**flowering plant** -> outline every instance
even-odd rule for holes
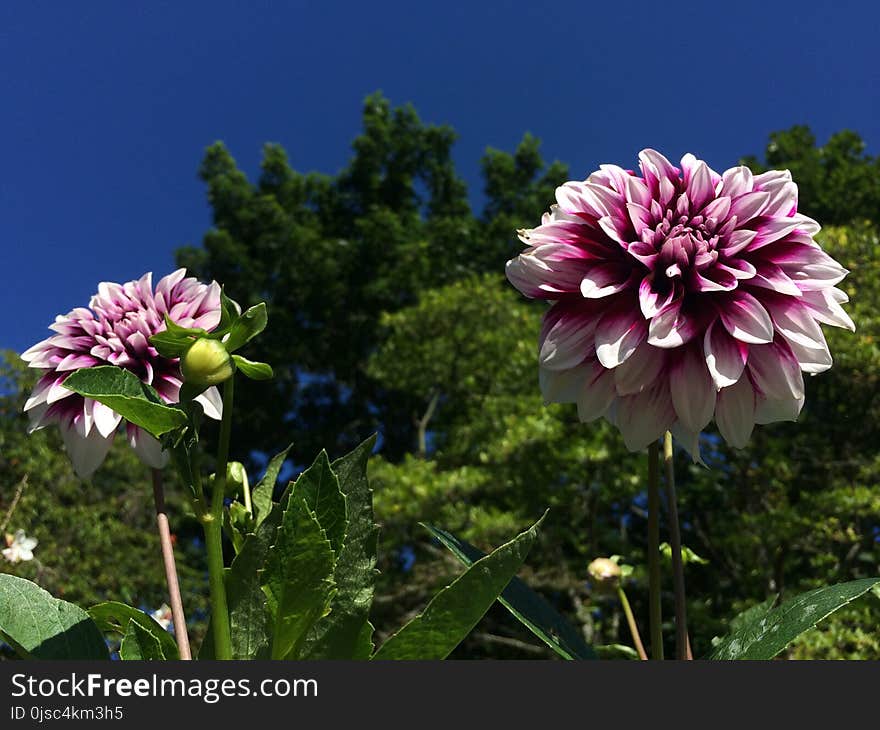
[[[211,600],[210,628],[198,651],[198,659],[397,658],[446,658],[512,581],[535,539],[537,524],[486,556],[440,530],[429,528],[458,553],[467,568],[455,582],[438,592],[426,609],[375,649],[369,615],[374,590],[378,527],[374,522],[366,465],[376,439],[370,438],[349,454],[332,462],[323,451],[310,467],[278,493],[276,482],[289,449],[271,459],[264,475],[252,488],[243,465],[229,461],[235,379],[239,376],[268,381],[273,368],[236,353],[265,329],[268,317],[264,302],[244,310],[215,283],[203,285],[180,270],[161,279],[153,290],[150,274],[123,285],[102,283],[91,304],[56,319],[53,336],[24,352],[23,359],[44,372],[26,406],[34,430],[57,422],[77,474],[88,478],[101,464],[118,428],[123,425],[138,456],[153,470],[157,517],[171,603],[151,614],[112,600],[85,610],[49,595],[31,581],[0,573],[0,634],[21,656],[36,658],[108,658],[104,634],[120,636],[119,655],[122,659],[188,659],[192,657],[164,499],[161,469],[171,462],[180,474],[205,533]],[[549,645],[566,656],[592,656],[592,651],[575,633],[541,628],[565,625],[560,616],[523,584],[507,603],[513,613]],[[215,474],[202,474],[200,426],[204,415],[221,420]],[[10,561],[28,560],[37,542],[18,531],[2,554]],[[227,567],[223,546],[226,541],[235,555]]]

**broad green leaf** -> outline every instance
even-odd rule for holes
[[[315,515],[302,497],[291,494],[273,545],[269,551],[262,579],[272,623],[271,659],[300,659],[300,649],[308,633],[319,619],[328,613],[335,589],[333,578],[335,555],[328,540]]]
[[[518,577],[514,577],[498,599],[501,604],[536,636],[563,658],[588,660],[597,658],[593,649],[585,642],[580,633],[543,598]],[[432,526],[422,524],[426,529],[468,567],[485,556],[480,550],[448,532]]]
[[[267,309],[265,303],[261,303],[250,308],[241,314],[237,321],[232,324],[228,338],[225,343],[227,350],[231,353],[237,350],[265,329],[267,322]]]
[[[334,553],[339,554],[346,531],[346,503],[344,495],[341,493],[337,477],[333,472],[326,452],[322,450],[313,464],[300,475],[293,486],[292,493],[295,497],[304,499],[309,509],[314,512],[321,527],[325,532]]]
[[[337,591],[331,604],[331,612],[319,621],[307,639],[302,652],[303,658],[316,659],[369,659],[373,652],[372,634],[373,628],[369,621],[375,583],[378,528],[373,519],[372,494],[367,477],[367,463],[375,443],[375,435],[362,443],[351,452],[332,463],[331,467],[346,501],[347,528],[342,548],[337,557],[335,576]]]
[[[235,363],[237,368],[247,377],[254,380],[267,380],[273,378],[273,371],[271,366],[266,363],[249,360],[239,355],[232,355],[232,358]]]
[[[0,574],[0,633],[21,657],[30,659],[85,660],[110,658],[104,638],[90,615],[76,605],[53,597],[46,591],[30,581],[7,574]]]
[[[154,390],[129,371],[113,366],[99,366],[76,370],[62,382],[65,387],[85,397],[91,398],[111,408],[130,423],[141,427],[156,437],[186,425],[187,419],[184,411],[163,404]]]
[[[729,633],[734,633],[738,631],[742,628],[764,617],[773,607],[778,597],[777,593],[766,600],[747,609],[731,619],[729,627]],[[714,646],[718,642],[713,642]]]
[[[811,629],[830,614],[864,594],[880,583],[880,578],[869,578],[818,588],[785,601],[779,606],[746,622],[737,630],[721,639],[713,650],[710,659],[723,660],[745,659],[764,660],[772,659],[801,634]]]
[[[451,584],[435,595],[423,612],[390,637],[379,649],[373,658],[403,660],[415,659],[426,660],[445,659],[478,623],[519,570],[536,538],[539,522],[509,542],[474,563]]]
[[[137,622],[130,620],[122,639],[119,651],[120,660],[166,660],[159,640],[150,632],[141,627]]]
[[[225,572],[233,658],[238,659],[268,658],[269,630],[269,620],[266,595],[262,589],[260,572],[265,565],[269,549],[273,543],[284,512],[280,504],[276,504],[254,532],[247,535],[241,549]],[[215,658],[210,620],[198,654],[199,660],[210,660]]]
[[[102,632],[124,635],[129,629],[129,625],[133,623],[154,637],[160,646],[163,658],[172,659],[179,659],[177,644],[171,634],[160,626],[151,616],[138,609],[119,602],[110,601],[98,604],[88,609],[88,613]]]
[[[252,490],[251,499],[256,527],[263,521],[272,509],[274,492],[278,476],[292,446],[292,444],[270,460],[265,473],[262,478]]]

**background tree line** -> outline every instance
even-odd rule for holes
[[[265,145],[259,178],[250,182],[221,142],[208,147],[200,169],[214,218],[201,246],[179,249],[177,262],[204,279],[217,278],[243,304],[268,301],[271,322],[253,357],[273,363],[277,377],[271,384],[243,382],[237,394],[236,456],[258,473],[266,456],[293,441],[291,474],[324,447],[335,457],[377,430],[381,441],[371,472],[381,534],[382,586],[374,620],[380,632],[399,624],[458,570],[416,523],[435,522],[483,547],[499,544],[551,507],[525,577],[599,644],[628,643],[617,607],[589,590],[585,565],[596,555],[619,554],[637,567],[628,595],[644,620],[645,457],[625,453],[619,436],[603,424],[580,425],[573,406],[543,407],[537,386],[536,343],[543,305],[522,299],[503,279],[504,262],[521,250],[515,229],[534,226],[570,173],[564,163],[543,161],[538,140],[527,134],[513,152],[488,149],[481,161],[486,205],[475,212],[452,160],[453,129],[423,123],[411,106],[395,107],[377,93],[364,104],[363,125],[348,166],[336,176],[297,172],[279,145]],[[800,209],[826,225],[822,244],[853,273],[845,280],[857,333],[828,331],[835,368],[808,381],[807,403],[800,423],[760,427],[745,452],[730,451],[708,432],[702,445],[711,470],[681,459],[678,468],[684,542],[709,563],[687,566],[694,649],[703,654],[732,615],[772,595],[878,573],[880,558],[878,347],[880,164],[854,132],[841,131],[820,147],[806,126],[771,134],[763,159],[744,158],[753,169],[789,168],[800,187]],[[155,565],[147,477],[124,449],[85,487],[70,475],[52,432],[25,441],[20,405],[29,377],[10,354],[3,371],[0,511],[25,473],[31,477],[16,518],[40,537],[42,554],[68,598],[87,602],[113,596],[157,606],[163,593],[160,570],[134,568],[133,563]],[[880,656],[878,599],[868,596],[795,645],[793,656]],[[457,656],[545,656],[503,611],[491,612]],[[122,510],[145,525],[143,545],[121,549],[116,517]],[[185,588],[201,589],[202,567],[186,558]],[[179,545],[183,552],[199,532],[193,523],[178,521]],[[107,565],[107,555],[133,565]]]

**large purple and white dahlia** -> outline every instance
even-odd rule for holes
[[[797,212],[798,190],[787,170],[754,175],[747,167],[733,167],[720,175],[689,153],[682,158],[680,170],[655,150],[645,149],[639,155],[641,175],[607,164],[581,182],[571,181],[556,189],[556,203],[537,228],[518,232],[527,249],[507,264],[507,277],[525,296],[553,301],[544,319],[540,340],[540,384],[546,402],[575,402],[582,421],[604,417],[619,428],[630,451],[642,449],[669,429],[697,459],[699,433],[714,419],[724,439],[734,447],[744,448],[756,424],[797,419],[804,402],[803,372],[814,374],[828,369],[833,363],[819,323],[855,329],[841,305],[849,299],[836,285],[849,272],[822,250],[812,237],[821,229],[815,221]]]
[[[86,479],[103,463],[122,418],[109,407],[64,388],[62,384],[69,374],[80,368],[111,364],[127,369],[152,386],[167,403],[177,402],[182,381],[178,359],[163,358],[149,343],[149,337],[165,329],[164,315],[181,326],[211,330],[219,324],[221,314],[220,287],[215,281],[208,285],[186,275],[185,269],[180,269],[159,280],[154,291],[151,273],[124,284],[102,282],[87,308],[76,308],[66,315],[58,316],[50,328],[55,334],[28,349],[20,356],[32,367],[45,371],[24,407],[29,416],[32,431],[53,423],[59,424],[66,448],[78,475]],[[142,461],[155,468],[163,467],[168,459],[157,440],[136,426],[126,422],[128,440]],[[208,416],[219,419],[223,402],[216,388],[210,388],[198,398]]]

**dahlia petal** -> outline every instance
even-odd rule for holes
[[[93,401],[92,414],[95,426],[100,434],[105,438],[114,433],[122,418],[112,409],[101,403]]]
[[[222,397],[218,389],[214,385],[205,391],[199,396],[194,399],[202,405],[206,416],[215,420],[221,420],[223,407]]]
[[[603,298],[626,288],[629,282],[630,268],[616,263],[592,266],[583,273],[583,278],[580,284],[580,291],[583,297],[591,299]]]
[[[691,282],[694,290],[701,292],[722,291],[731,291],[737,288],[738,284],[738,278],[730,271],[720,266],[716,266],[701,272],[694,270]]]
[[[738,229],[725,236],[725,240],[721,248],[722,253],[729,258],[749,246],[757,235],[755,231],[744,229]]]
[[[759,225],[757,235],[753,241],[749,246],[748,250],[753,251],[757,250],[782,239],[796,230],[799,226],[799,221],[792,218],[772,218]]]
[[[717,389],[729,387],[738,381],[742,375],[748,357],[749,345],[729,335],[723,326],[716,320],[706,331],[703,342],[703,350],[707,367]]]
[[[63,386],[63,382],[65,378],[58,378],[55,382],[49,389],[47,393],[46,402],[50,404],[54,403],[70,396],[74,395],[74,391],[68,389]]]
[[[653,289],[654,273],[647,275],[642,281],[639,288],[639,302],[641,311],[646,319],[651,319],[664,309],[669,306],[675,297],[676,293],[676,287],[670,287],[666,294],[661,295]]]
[[[62,423],[60,428],[63,441],[76,473],[81,479],[89,479],[104,460],[113,442],[113,433],[108,437],[103,437],[97,429],[92,429],[86,436],[82,436],[74,423]]]
[[[169,453],[163,450],[161,443],[155,438],[141,428],[128,424],[127,429],[128,440],[130,445],[143,463],[148,466],[154,469],[160,469],[165,467],[169,461]]]
[[[638,309],[630,306],[628,302],[624,302],[623,306],[619,305],[611,309],[600,319],[595,331],[595,340],[596,356],[603,366],[610,369],[615,368],[626,360],[644,340],[647,334],[647,326]]]
[[[748,358],[748,367],[752,383],[761,396],[770,399],[795,399],[804,397],[804,382],[799,363],[789,347],[781,339],[769,344],[750,346]]]
[[[748,281],[750,285],[768,289],[779,293],[797,297],[803,296],[801,290],[782,268],[769,261],[758,261],[755,265],[755,274],[753,278]]]
[[[701,213],[707,219],[711,218],[718,222],[726,220],[729,214],[731,206],[731,197],[723,196],[714,199],[704,206]]]
[[[613,370],[616,390],[619,395],[629,395],[637,393],[652,385],[663,370],[666,356],[664,351],[643,341],[629,358]]]
[[[637,203],[628,202],[626,206],[633,228],[637,236],[641,236],[642,232],[646,229],[650,228],[653,221],[653,217],[650,211],[643,206]]]
[[[739,225],[743,225],[762,212],[770,198],[770,193],[759,191],[755,191],[744,194],[732,199],[731,203],[730,214],[736,216]]]
[[[702,457],[700,451],[699,442],[700,432],[687,429],[680,421],[676,421],[669,430],[670,430],[675,440],[692,458],[693,463],[707,466]]]
[[[833,363],[833,360],[827,345],[823,343],[820,347],[808,347],[800,343],[789,340],[788,344],[799,363],[802,371],[808,373],[815,374],[829,370]]]
[[[669,383],[672,402],[678,419],[688,430],[698,432],[707,426],[711,420],[715,408],[716,392],[713,381],[699,347],[692,344],[681,354],[675,353],[669,372]]]
[[[797,285],[800,290],[813,290],[833,287],[850,272],[830,256],[816,247],[800,244],[775,246],[765,257],[779,266]]]
[[[704,319],[698,312],[685,311],[682,298],[672,302],[651,319],[648,331],[648,343],[661,348],[675,348],[687,343],[699,334]]]
[[[755,394],[751,383],[747,377],[743,377],[733,385],[718,392],[715,413],[715,420],[721,434],[727,443],[733,447],[740,449],[746,446],[753,430],[755,423]]]
[[[783,421],[797,421],[805,400],[803,396],[798,398],[791,397],[779,399],[757,398],[755,412],[755,423],[760,425]]]
[[[725,171],[722,176],[722,182],[721,193],[726,196],[732,199],[753,191],[754,187],[753,174],[746,166],[738,166]]]
[[[698,160],[694,164],[690,169],[690,174],[687,183],[687,191],[691,204],[693,212],[695,213],[703,209],[706,204],[715,197],[714,187],[708,166],[704,161]],[[684,168],[684,157],[682,163]]]
[[[646,209],[651,205],[652,199],[650,192],[646,183],[641,179],[633,175],[626,175],[625,183],[626,187],[625,193],[627,203],[634,204]]]
[[[576,403],[583,389],[586,385],[588,379],[592,377],[592,369],[588,364],[584,363],[568,370],[556,371],[539,366],[539,384],[545,405],[552,403]]]
[[[798,201],[798,186],[789,180],[783,182],[773,190],[767,190],[772,193],[763,213],[769,216],[787,216],[794,212]]]
[[[825,338],[820,326],[811,315],[810,310],[795,299],[779,297],[767,303],[776,329],[791,343],[796,343],[808,348],[818,349],[827,348]]]
[[[675,413],[669,391],[669,386],[664,380],[660,380],[654,386],[634,395],[624,396],[617,399],[616,424],[623,436],[626,447],[631,451],[639,451],[658,439],[668,430],[675,420]]]
[[[839,289],[830,288],[819,290],[811,290],[803,292],[801,296],[802,303],[809,308],[811,316],[820,322],[834,326],[845,328],[855,332],[855,325],[850,317],[840,305],[848,300],[847,295]]]
[[[719,308],[721,322],[730,334],[737,339],[752,344],[766,343],[773,341],[773,323],[766,309],[753,295],[741,290],[737,290],[726,295],[727,299]]]
[[[577,402],[578,417],[581,422],[590,422],[604,416],[615,399],[614,375],[613,371],[605,369],[596,362],[593,366],[592,375],[581,392]]]

